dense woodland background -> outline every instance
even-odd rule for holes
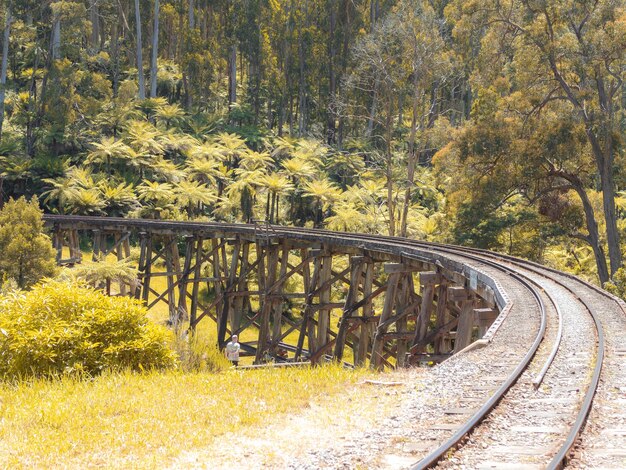
[[[619,0],[428,0],[102,0],[68,1],[2,0],[3,35],[0,92],[0,186],[2,198],[37,195],[47,211],[73,214],[240,221],[263,219],[273,223],[323,226],[331,229],[400,235],[494,249],[534,259],[605,282],[612,277],[617,287],[623,286],[622,255],[626,210],[623,134],[625,124],[626,2]]]

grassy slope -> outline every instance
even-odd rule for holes
[[[317,368],[249,371],[228,371],[216,374],[192,373],[108,374],[91,381],[61,380],[26,383],[15,386],[0,385],[0,468],[45,467],[89,467],[93,466],[146,468],[168,466],[182,451],[209,445],[221,435],[236,428],[245,433],[281,414],[294,412],[313,401],[322,400],[339,393],[368,372],[362,371],[347,371],[335,365]]]
[[[229,370],[221,373],[189,373],[177,372],[134,374],[106,374],[91,381],[68,379],[22,383],[16,385],[0,384],[0,468],[46,467],[122,467],[145,468],[162,467],[173,464],[182,452],[199,447],[207,447],[233,428],[241,431],[242,435],[253,435],[268,422],[316,402],[321,404],[340,393],[369,372],[346,370],[335,365],[316,368],[246,371]],[[149,313],[153,321],[162,322],[167,316],[167,307],[162,304]],[[201,325],[200,337],[212,338],[214,323],[207,321]]]

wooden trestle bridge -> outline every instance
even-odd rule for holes
[[[407,438],[427,446],[405,452],[414,469],[428,468],[451,455],[468,468],[480,467],[485,459],[493,463],[484,468],[560,468],[574,455],[580,468],[625,468],[626,440],[624,405],[626,340],[626,303],[604,291],[573,276],[506,255],[398,238],[262,225],[174,222],[91,217],[45,216],[45,220],[52,233],[59,265],[81,263],[81,247],[93,251],[93,260],[128,258],[138,264],[138,281],[115,287],[114,295],[133,295],[151,308],[163,305],[169,313],[169,323],[180,332],[195,331],[198,326],[214,328],[221,348],[235,332],[241,335],[243,350],[259,364],[267,360],[316,362],[335,360],[382,369],[453,358],[432,369],[435,379],[423,382],[423,389],[411,396],[411,404],[421,401],[414,414],[395,418],[384,430],[406,431],[394,443]],[[378,432],[368,432],[350,449],[368,449],[368,439],[378,439]],[[307,468],[315,467],[314,461],[324,454],[307,455]],[[398,452],[398,446],[390,444],[384,452]]]
[[[139,275],[137,283],[121,284],[117,290],[120,295],[133,295],[151,308],[164,303],[169,311],[169,324],[181,331],[194,331],[201,321],[214,321],[220,348],[236,333],[244,338],[242,349],[259,363],[267,359],[317,362],[331,358],[359,365],[369,363],[373,368],[400,367],[423,361],[439,362],[485,336],[507,301],[494,280],[480,271],[424,244],[395,238],[253,224],[197,223],[131,219],[48,215],[44,218],[51,231],[59,265],[73,265],[82,261],[81,244],[92,249],[94,262],[113,255],[119,260],[130,258],[136,261]],[[138,260],[131,247],[139,247]]]

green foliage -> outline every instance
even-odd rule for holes
[[[53,249],[49,238],[43,232],[42,212],[39,207],[36,197],[29,202],[23,197],[17,200],[10,200],[0,211],[0,273],[4,279],[10,278],[16,281],[18,288],[29,288],[43,277],[55,275],[56,267]]]
[[[605,289],[611,293],[626,300],[626,271],[624,268],[620,268],[613,276],[610,282],[606,283],[604,286]]]
[[[192,336],[185,335],[184,337],[177,336],[174,344],[174,348],[177,352],[179,359],[179,365],[180,369],[186,372],[218,372],[226,370],[232,366],[231,362],[227,360],[223,352],[216,346],[216,342],[214,338],[210,338],[202,337],[198,335]]]
[[[582,9],[580,0],[540,3],[511,0],[504,9],[498,1],[443,0],[313,1],[187,2],[160,0],[156,97],[138,99],[138,72],[148,66],[154,2],[140,1],[141,21],[136,26],[133,8],[120,15],[115,2],[56,1],[45,7],[32,0],[13,1],[3,133],[0,143],[0,190],[8,196],[39,195],[49,212],[154,218],[244,221],[263,219],[277,223],[400,235],[501,249],[542,260],[546,249],[573,244],[565,253],[575,267],[577,250],[589,245],[610,255],[613,271],[619,264],[618,234],[624,236],[626,220],[623,197],[614,195],[626,185],[623,145],[626,17],[622,3],[602,1]],[[144,30],[143,63],[138,68],[134,40],[137,26]],[[605,199],[601,205],[584,200],[598,190]],[[50,39],[58,25],[60,44],[50,44]],[[435,176],[427,174],[434,161]]]
[[[139,283],[137,276],[137,268],[129,259],[125,259],[112,261],[106,258],[94,263],[82,264],[70,271],[70,274],[94,287],[104,287],[109,295],[110,294],[112,282],[119,282],[137,286]]]
[[[0,376],[6,380],[32,376],[45,377],[67,374],[84,374],[95,375],[109,369],[127,369],[137,370],[170,368],[176,364],[176,356],[168,346],[168,334],[166,330],[148,321],[145,308],[133,299],[121,297],[109,297],[100,292],[76,283],[50,281],[36,286],[29,292],[11,294],[0,297]]]

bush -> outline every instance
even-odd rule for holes
[[[169,368],[177,364],[176,354],[167,346],[169,332],[164,328],[149,322],[146,316],[146,309],[136,300],[124,297],[109,297],[83,284],[54,281],[36,285],[30,292],[11,294],[0,297],[0,377],[6,379],[23,378],[31,376],[44,377],[67,374],[82,374],[95,375],[107,369],[129,369],[136,370]]]
[[[17,200],[11,199],[0,211],[0,274],[6,279],[14,279],[20,288],[27,288],[39,281],[43,277],[55,275],[56,269],[54,251],[49,238],[43,234],[43,227],[42,212],[39,207],[38,201],[34,198],[29,202],[23,197]]]
[[[179,361],[180,369],[186,372],[219,372],[227,369],[232,366],[231,362],[227,360],[224,354],[217,348],[215,340],[197,335],[193,336],[178,337],[174,343],[174,347],[179,357]]]
[[[623,268],[619,268],[615,273],[610,281],[605,284],[604,288],[609,292],[623,299],[626,299],[626,270]]]

